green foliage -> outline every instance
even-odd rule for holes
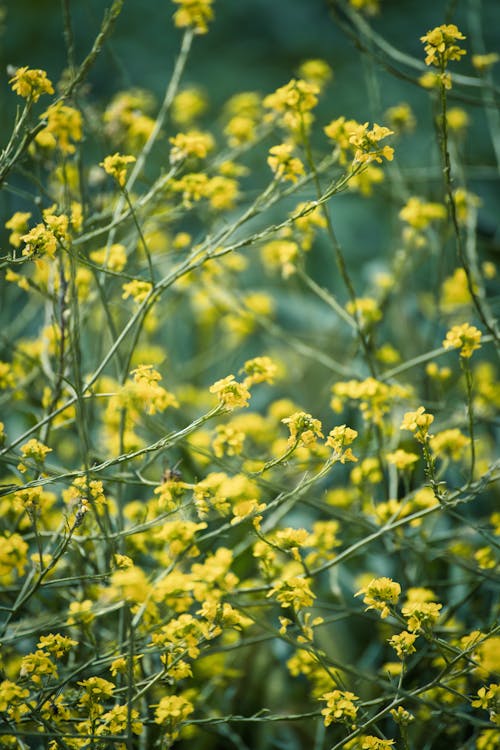
[[[498,748],[500,681],[498,458],[497,275],[480,236],[482,197],[468,186],[479,168],[464,158],[469,128],[482,112],[488,161],[497,181],[500,92],[491,74],[498,56],[481,48],[481,13],[473,2],[467,28],[451,22],[415,31],[418,58],[373,29],[391,26],[391,10],[375,0],[330,0],[331,21],[364,50],[366,78],[377,122],[330,110],[333,81],[343,73],[323,59],[307,58],[275,92],[236,90],[212,118],[209,90],[185,81],[198,40],[230,12],[211,0],[173,0],[172,13],[179,46],[160,104],[146,86],[114,91],[104,103],[86,85],[112,39],[125,3],[114,0],[84,54],[69,2],[62,2],[68,65],[54,82],[46,71],[26,65],[9,71],[10,97],[18,105],[0,162],[6,235],[1,255],[3,319],[0,385],[2,401],[0,515],[0,748],[138,748],[375,748]],[[371,213],[373,227],[387,237],[387,248],[360,268],[356,219]],[[406,100],[381,107],[380,70],[386,70],[421,103],[418,115]],[[424,132],[432,144],[419,170],[407,156]],[[476,51],[468,73],[461,73],[470,43]]]

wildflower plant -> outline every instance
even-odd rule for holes
[[[104,103],[87,83],[127,4],[112,0],[87,55],[78,63],[79,35],[69,3],[63,3],[68,67],[54,73],[22,65],[3,78],[13,124],[0,153],[2,324],[0,363],[0,645],[0,747],[90,749],[303,747],[344,748],[498,748],[500,650],[498,464],[498,285],[494,261],[482,258],[480,211],[487,200],[464,148],[482,105],[488,133],[482,159],[498,160],[496,53],[482,50],[478,4],[470,4],[470,30],[451,22],[413,33],[418,60],[383,37],[383,19],[396,11],[375,0],[330,0],[331,21],[363,50],[369,96],[359,95],[360,120],[340,109],[331,90],[345,74],[334,49],[329,60],[311,54],[267,91],[236,90],[215,112],[209,86],[194,83],[196,50],[227,10],[214,0],[172,0],[169,20],[179,44],[161,102],[144,86],[112,91]],[[365,264],[357,260],[357,224],[344,206],[375,206],[374,238],[382,225],[393,233]],[[412,103],[388,98],[378,78],[392,73]],[[406,158],[423,130],[431,143],[418,170]]]

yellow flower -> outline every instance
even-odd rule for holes
[[[122,271],[126,264],[127,260],[126,249],[121,243],[114,243],[109,248],[105,247],[91,252],[89,257],[93,262],[106,267],[113,271],[118,272]]]
[[[423,602],[415,601],[409,603],[402,607],[402,614],[407,620],[407,626],[409,631],[414,632],[421,632],[430,628],[437,622],[442,605],[434,602]]]
[[[353,145],[355,149],[354,159],[357,161],[364,164],[374,161],[381,163],[385,157],[389,162],[393,160],[394,149],[388,145],[379,146],[379,142],[394,133],[388,128],[374,123],[373,128],[368,130],[368,121],[362,125],[357,125],[349,138],[349,143]]]
[[[269,356],[261,356],[246,361],[241,371],[245,373],[247,377],[245,378],[244,383],[249,387],[257,383],[266,382],[273,385],[278,369],[276,365]]]
[[[469,123],[469,117],[466,111],[459,107],[452,107],[447,110],[446,117],[447,124],[450,131],[458,132],[465,130]]]
[[[59,101],[48,108],[40,117],[41,120],[47,120],[47,125],[36,136],[35,141],[40,147],[50,149],[59,148],[62,154],[71,154],[75,152],[76,148],[74,144],[81,141],[83,136],[82,127],[82,115],[78,110]]]
[[[428,435],[428,430],[434,419],[434,415],[425,412],[425,408],[421,405],[415,412],[406,412],[403,419],[400,429],[409,431],[414,433],[416,439],[420,442],[425,442]]]
[[[210,133],[204,133],[200,131],[192,130],[185,133],[180,133],[169,139],[172,146],[170,157],[171,164],[174,164],[191,156],[203,159],[214,147],[214,139]]]
[[[192,27],[196,34],[205,34],[208,30],[208,22],[213,19],[213,9],[211,7],[213,0],[173,0],[173,2],[181,6],[174,14],[174,25],[179,28]]]
[[[401,592],[401,588],[400,584],[387,577],[373,578],[369,583],[358,591],[354,596],[364,595],[364,603],[368,605],[366,610],[373,609],[379,611],[382,618],[388,617],[390,610],[390,605],[395,605],[399,598]]]
[[[482,334],[477,328],[466,323],[454,326],[449,330],[443,343],[444,348],[460,348],[460,356],[464,358],[470,358],[475,350],[481,347],[480,343]]]
[[[325,726],[329,726],[332,722],[345,722],[352,723],[356,718],[358,709],[353,702],[359,700],[358,696],[348,691],[335,690],[324,694],[319,699],[325,701],[327,705],[321,712],[324,717],[324,722]]]
[[[231,411],[235,408],[247,407],[250,396],[247,386],[243,383],[236,382],[234,375],[231,374],[226,377],[215,382],[210,388],[210,393],[216,394],[219,400],[219,404],[223,406],[226,410]]]
[[[326,441],[326,445],[332,448],[338,456],[339,460],[343,463],[350,461],[356,462],[357,460],[350,448],[344,449],[352,443],[358,437],[358,431],[348,427],[344,424],[336,427],[331,430]]]
[[[395,465],[399,470],[405,470],[411,467],[415,463],[419,460],[419,455],[406,451],[402,449],[399,449],[395,451],[386,455],[388,463]]]
[[[311,590],[308,581],[304,578],[292,577],[275,582],[272,589],[268,592],[267,597],[275,596],[277,601],[285,608],[292,608],[296,611],[305,607],[311,606],[315,598],[315,596]]]
[[[13,91],[23,98],[36,102],[44,94],[54,94],[54,88],[45,71],[38,69],[31,69],[26,66],[17,69],[14,75],[9,82],[11,84]]]
[[[458,60],[467,53],[456,44],[456,40],[463,40],[465,37],[454,24],[444,24],[427,32],[427,34],[421,37],[426,54],[425,65],[433,65],[439,68],[445,68],[449,60]]]
[[[301,78],[307,82],[314,84],[320,88],[322,88],[328,81],[332,79],[333,75],[331,68],[324,60],[318,59],[311,59],[303,62],[300,66],[298,72]]]
[[[172,104],[172,119],[176,124],[181,126],[190,124],[203,114],[206,110],[208,103],[205,94],[198,88],[193,87],[179,92],[175,97]]]
[[[419,230],[425,229],[434,221],[441,221],[446,219],[447,213],[445,206],[442,204],[424,201],[418,197],[413,196],[408,199],[406,205],[399,211],[399,217],[413,228]]]
[[[450,456],[452,460],[457,461],[461,459],[464,451],[470,444],[470,438],[466,436],[457,428],[447,429],[432,436],[430,442],[431,447],[434,453],[438,455]]]
[[[269,156],[267,161],[276,178],[290,181],[296,183],[299,177],[305,174],[304,166],[302,162],[299,158],[292,156],[294,148],[291,144],[284,143],[273,147],[269,150]]]
[[[22,253],[23,256],[31,258],[34,257],[40,257],[46,255],[53,259],[57,249],[57,239],[53,232],[43,224],[38,224],[26,234],[20,238],[25,244]]]
[[[403,103],[390,107],[385,113],[385,117],[393,130],[397,133],[410,132],[414,130],[416,122],[415,117],[410,107],[407,103]]]
[[[126,283],[122,287],[123,291],[122,298],[126,299],[131,296],[137,304],[141,304],[148,296],[152,288],[152,283],[136,279]]]
[[[389,644],[394,648],[399,658],[402,659],[406,656],[416,652],[416,648],[414,647],[414,643],[418,636],[416,633],[411,633],[405,630],[400,633],[393,636],[388,640]]]
[[[473,67],[480,73],[487,71],[495,64],[500,60],[500,55],[497,53],[489,53],[487,54],[479,54],[473,55],[471,59]]]
[[[287,425],[290,431],[290,435],[287,446],[291,447],[300,444],[307,446],[315,442],[317,438],[324,437],[321,431],[322,427],[320,420],[314,418],[309,414],[302,411],[297,411],[289,417],[282,419],[281,422]]]
[[[22,241],[22,237],[27,231],[28,225],[28,221],[31,217],[31,212],[15,212],[9,220],[5,224],[5,228],[12,230],[8,240],[13,247],[18,248]]]
[[[127,171],[127,165],[135,162],[136,158],[131,155],[123,155],[117,152],[114,154],[106,157],[100,165],[106,173],[112,176],[122,188],[125,184]]]

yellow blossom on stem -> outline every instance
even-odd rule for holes
[[[226,410],[231,411],[235,408],[247,407],[250,397],[250,393],[246,384],[236,381],[234,375],[231,374],[226,377],[215,382],[210,388],[210,393],[216,394],[219,400],[219,404],[223,406]]]
[[[5,224],[5,228],[11,230],[11,233],[9,237],[9,242],[14,248],[18,248],[22,241],[22,236],[27,232],[28,226],[28,221],[31,216],[31,212],[18,212],[20,211],[14,213],[10,219]]]
[[[400,584],[387,577],[373,578],[369,583],[358,591],[354,596],[364,595],[363,603],[367,604],[367,610],[372,609],[379,611],[382,618],[387,617],[390,613],[390,605],[395,605],[399,598],[401,592],[401,588]]]
[[[213,0],[174,0],[172,1],[181,7],[174,13],[174,23],[176,27],[181,28],[191,27],[198,34],[204,34],[208,32],[208,23],[212,20],[214,15],[212,7]]]
[[[172,146],[170,157],[170,162],[174,164],[189,157],[194,157],[203,159],[214,147],[214,140],[211,134],[193,130],[186,133],[180,133],[169,139]]]
[[[294,147],[291,144],[285,143],[272,147],[269,151],[270,156],[268,157],[267,161],[276,178],[290,181],[296,183],[299,177],[305,174],[304,166],[302,162],[299,158],[293,156]]]
[[[430,426],[434,420],[434,415],[425,412],[425,407],[421,406],[415,411],[411,412],[407,412],[404,416],[400,429],[409,431],[414,433],[416,439],[420,442],[425,442],[428,436],[428,433]]]
[[[165,727],[168,734],[171,739],[175,739],[178,735],[180,726],[194,711],[194,707],[192,703],[181,695],[163,696],[157,707],[155,713],[155,722]]]
[[[483,73],[487,71],[495,64],[500,61],[500,55],[497,53],[489,53],[485,54],[480,54],[472,55],[471,61],[473,66],[479,73]]]
[[[430,628],[437,622],[442,605],[438,603],[421,601],[414,601],[406,604],[402,609],[402,614],[407,620],[408,626],[408,630],[412,632],[421,632]]]
[[[107,156],[100,165],[108,175],[112,176],[116,180],[120,187],[124,187],[126,179],[128,165],[135,162],[136,158],[131,155],[123,155],[117,152],[115,154]]]
[[[33,102],[37,102],[40,97],[45,94],[54,94],[54,88],[45,71],[40,69],[31,69],[26,66],[18,68],[13,76],[9,81],[14,92],[20,96]]]
[[[81,141],[83,136],[82,125],[82,115],[78,110],[59,101],[49,107],[40,117],[41,121],[46,121],[46,125],[36,136],[35,140],[36,144],[43,148],[51,150],[58,148],[63,155],[73,154],[76,150],[75,144]]]
[[[457,45],[455,41],[465,39],[465,37],[454,24],[443,24],[427,32],[421,39],[426,53],[425,65],[433,65],[439,68],[444,69],[450,60],[458,60],[467,53]]]
[[[141,304],[149,294],[152,288],[152,283],[136,279],[126,283],[122,287],[123,291],[122,298],[126,299],[131,296],[136,304]]]
[[[331,430],[326,441],[326,445],[332,448],[337,455],[342,464],[348,461],[355,462],[358,460],[352,452],[351,448],[347,448],[357,437],[359,432],[345,425],[335,427]]]
[[[411,467],[415,463],[419,460],[419,456],[411,452],[408,452],[402,449],[399,449],[393,452],[388,453],[386,457],[388,462],[389,463],[396,466],[400,470],[405,470]]]
[[[289,417],[280,420],[287,425],[290,431],[290,436],[288,442],[289,448],[300,443],[307,446],[315,442],[317,438],[323,438],[323,433],[321,432],[322,426],[320,420],[314,418],[309,414],[301,411],[297,411]]]
[[[395,635],[388,639],[389,644],[394,648],[399,658],[402,659],[406,656],[416,652],[416,648],[414,647],[414,643],[418,636],[416,633],[411,633],[405,630],[400,633]]]
[[[324,723],[326,727],[335,722],[343,722],[352,723],[356,718],[358,709],[354,702],[359,700],[358,696],[348,691],[333,690],[320,696],[320,700],[325,701],[327,705],[321,712],[324,717]]]
[[[53,232],[43,224],[38,224],[26,234],[20,238],[25,244],[21,255],[30,258],[37,258],[45,255],[50,258],[54,258],[57,248],[57,239]]]
[[[244,383],[249,387],[257,383],[266,382],[273,385],[278,369],[275,363],[267,356],[261,356],[246,361],[241,371],[245,373],[247,377],[245,378]]]
[[[311,590],[308,581],[304,578],[292,577],[275,582],[272,589],[268,592],[267,597],[274,596],[279,603],[285,608],[292,608],[296,611],[305,607],[311,606],[315,598],[315,596]]]
[[[374,161],[381,163],[384,158],[389,161],[393,161],[394,149],[388,145],[380,146],[379,142],[394,132],[388,128],[374,123],[373,128],[368,130],[368,121],[362,125],[358,125],[353,131],[349,138],[349,142],[354,146],[355,152],[354,157],[356,161],[365,164]]]
[[[466,359],[470,358],[475,350],[479,349],[481,345],[481,332],[475,327],[464,322],[463,324],[454,326],[449,330],[443,343],[444,348],[460,348],[460,356]]]

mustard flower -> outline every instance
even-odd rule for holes
[[[182,695],[163,696],[157,707],[155,713],[155,722],[160,725],[164,726],[170,738],[175,739],[179,734],[179,730],[181,726],[194,711],[194,707],[192,703]]]
[[[434,415],[425,412],[425,407],[421,406],[415,411],[405,413],[400,429],[412,432],[418,441],[424,443],[428,437],[428,433],[430,426],[434,420]]]
[[[471,701],[471,705],[476,708],[480,708],[489,711],[491,721],[500,725],[500,684],[496,683],[490,683],[488,687],[484,686],[477,691],[478,699]]]
[[[10,582],[15,570],[20,577],[23,574],[28,561],[27,557],[28,549],[28,545],[19,533],[12,534],[6,533],[0,536],[0,579],[4,584]]]
[[[416,196],[411,196],[404,207],[399,211],[399,217],[413,228],[419,230],[427,229],[433,221],[442,221],[446,219],[447,214],[446,207],[442,204],[431,202],[427,202]]]
[[[107,156],[100,165],[108,175],[112,176],[116,180],[120,187],[124,187],[126,179],[128,165],[135,162],[136,158],[131,155],[123,155],[117,152],[115,154]]]
[[[362,125],[357,125],[353,131],[349,138],[349,143],[353,145],[355,150],[354,159],[358,162],[365,164],[374,161],[382,163],[384,157],[388,161],[393,161],[394,149],[388,145],[380,146],[379,142],[394,133],[388,128],[374,123],[373,128],[368,130],[368,121]]]
[[[500,61],[500,55],[497,53],[489,53],[485,54],[480,54],[472,55],[471,61],[473,66],[479,73],[483,73],[487,71],[495,64]]]
[[[114,243],[108,248],[104,247],[100,249],[91,252],[89,256],[93,262],[106,267],[113,271],[118,272],[123,270],[127,261],[126,249],[121,243]]]
[[[332,79],[333,75],[331,67],[324,60],[318,59],[311,59],[303,62],[299,67],[298,72],[301,78],[306,82],[314,84],[321,89],[326,83]]]
[[[314,418],[309,414],[302,411],[297,411],[289,417],[282,419],[281,422],[287,425],[290,432],[290,436],[288,442],[289,447],[301,444],[307,446],[315,442],[317,438],[323,438],[322,427],[320,420]]]
[[[444,24],[427,32],[421,39],[426,53],[425,65],[433,65],[440,68],[445,68],[447,64],[450,60],[458,60],[467,53],[457,45],[455,41],[465,39],[465,37],[454,24]]]
[[[416,652],[414,645],[415,640],[418,638],[418,634],[409,632],[405,630],[400,633],[395,635],[388,639],[389,644],[394,648],[399,658],[402,659],[406,656]]]
[[[263,262],[266,267],[272,270],[281,268],[282,276],[287,278],[296,272],[296,267],[295,263],[299,256],[300,251],[299,246],[296,242],[286,239],[277,239],[266,243],[261,250],[261,257]]]
[[[129,726],[133,734],[138,735],[142,734],[143,725],[139,718],[139,711],[135,709],[130,710],[130,714],[128,705],[118,705],[113,707],[110,711],[103,713],[100,717],[100,724],[96,730],[96,734],[106,736],[107,734],[116,735],[127,732]]]
[[[369,583],[358,591],[354,596],[364,595],[364,603],[368,605],[366,609],[374,609],[380,612],[381,617],[384,618],[390,614],[390,605],[395,605],[399,598],[401,592],[401,588],[400,584],[387,577],[373,578]]]
[[[20,238],[25,244],[21,255],[30,258],[36,258],[46,256],[53,259],[57,249],[57,240],[55,234],[43,224],[38,224],[26,234]]]
[[[82,123],[82,114],[76,109],[59,101],[49,107],[40,117],[41,120],[46,121],[46,125],[36,136],[35,141],[40,147],[52,150],[56,148],[64,155],[73,154],[76,150],[75,144],[81,141],[83,136]]]
[[[51,654],[57,658],[61,658],[67,654],[73,647],[78,645],[78,641],[74,640],[67,636],[64,636],[58,633],[52,633],[41,637],[37,644],[38,648]]]
[[[349,5],[354,9],[358,11],[365,13],[370,16],[375,15],[379,12],[380,8],[379,0],[349,0]]]
[[[0,684],[0,712],[7,714],[16,723],[20,721],[23,714],[28,712],[29,708],[27,701],[30,692],[29,689],[22,687],[17,683],[9,680],[3,680]]]
[[[402,103],[389,108],[385,113],[385,117],[394,131],[396,133],[411,132],[414,130],[416,123],[415,117],[409,104],[405,103]]]
[[[218,425],[216,428],[216,436],[212,442],[212,446],[216,457],[220,458],[225,455],[231,456],[236,455],[240,455],[243,449],[243,445],[246,437],[244,432],[236,429],[230,425]]]
[[[327,727],[334,722],[353,723],[356,719],[358,709],[353,701],[359,700],[358,696],[348,691],[334,690],[321,695],[320,700],[325,701],[327,705],[321,712],[324,717],[324,723]]]
[[[122,287],[123,291],[122,298],[125,299],[132,297],[137,304],[141,304],[147,297],[151,291],[152,287],[152,283],[136,279],[126,283]]]
[[[37,102],[42,95],[47,94],[54,94],[54,89],[52,83],[48,78],[46,71],[39,69],[31,69],[26,66],[18,68],[13,76],[9,81],[14,92],[20,96],[33,102]]]
[[[202,159],[214,148],[215,143],[211,134],[195,130],[192,130],[185,133],[180,133],[175,136],[170,138],[169,141],[172,145],[170,157],[170,162],[174,164],[189,157],[194,157]]]
[[[319,87],[314,83],[300,79],[293,79],[273,93],[264,98],[263,103],[264,107],[271,110],[271,116],[277,116],[280,123],[286,128],[294,132],[298,131],[309,126],[312,120],[311,111],[316,105],[318,101]]]
[[[348,461],[355,462],[358,460],[354,455],[351,448],[347,447],[357,438],[359,432],[345,425],[335,427],[331,430],[326,441],[326,445],[332,448],[340,461],[344,463]]]
[[[58,675],[57,667],[48,654],[40,649],[35,652],[22,657],[19,675],[20,678],[27,678],[36,685],[40,685],[45,678],[50,677],[57,679]]]
[[[267,356],[260,356],[246,361],[241,371],[246,374],[245,383],[248,388],[257,383],[266,382],[273,385],[278,369],[275,363]]]
[[[402,613],[407,621],[408,630],[412,632],[420,632],[425,631],[432,627],[438,620],[442,605],[434,602],[416,601],[406,603],[402,608]]]
[[[219,404],[224,407],[226,411],[231,411],[236,408],[247,407],[250,397],[250,393],[246,384],[236,381],[234,375],[231,374],[226,377],[215,382],[209,389],[210,393],[216,394],[219,400]]]
[[[190,88],[180,91],[173,100],[171,113],[172,119],[176,124],[181,126],[185,125],[189,125],[206,112],[208,104],[207,99],[203,91],[195,87]]]
[[[315,596],[311,590],[308,581],[304,578],[292,577],[275,582],[272,589],[268,592],[267,597],[275,596],[276,600],[281,604],[283,608],[292,608],[297,611],[305,607],[311,606],[315,598]]]
[[[82,689],[82,694],[79,700],[79,706],[84,709],[88,710],[91,717],[95,717],[96,715],[100,715],[104,712],[104,708],[101,704],[108,699],[112,697],[115,688],[115,684],[103,678],[94,676],[77,683]]]
[[[411,467],[419,460],[419,456],[416,453],[408,452],[402,449],[399,449],[395,451],[387,454],[386,456],[388,463],[396,466],[396,468],[403,471]]]
[[[452,107],[447,109],[446,117],[448,129],[452,132],[459,133],[465,130],[469,123],[469,117],[466,111],[460,107]]]
[[[28,222],[31,217],[31,212],[18,212],[20,211],[14,213],[10,219],[5,224],[5,228],[11,230],[11,233],[9,237],[9,242],[14,248],[18,248],[22,241],[22,236],[27,232],[28,226]]]
[[[213,0],[174,0],[172,1],[181,7],[174,13],[174,23],[176,27],[181,28],[191,27],[198,34],[204,34],[208,32],[208,23],[212,20],[214,15],[212,7]]]
[[[448,332],[442,346],[446,348],[460,348],[460,356],[466,359],[470,358],[475,350],[481,347],[480,343],[482,334],[477,328],[467,323],[453,326]]]
[[[299,177],[305,174],[304,166],[302,162],[299,158],[292,156],[294,149],[293,145],[286,143],[272,147],[269,151],[270,156],[268,157],[267,161],[276,178],[290,181],[296,183]]]
[[[0,389],[7,389],[15,387],[16,382],[14,374],[12,370],[12,366],[8,362],[0,361]]]
[[[346,311],[351,315],[355,316],[359,322],[360,326],[365,328],[373,325],[373,324],[381,319],[382,313],[379,307],[377,300],[371,297],[360,297],[346,303]]]
[[[24,459],[32,459],[38,463],[43,463],[48,453],[53,450],[36,439],[30,439],[29,441],[21,446],[21,452]]]
[[[461,459],[464,451],[470,444],[470,438],[465,435],[457,428],[452,428],[435,434],[431,437],[430,444],[433,451],[436,455],[449,456],[452,460],[457,461]]]

